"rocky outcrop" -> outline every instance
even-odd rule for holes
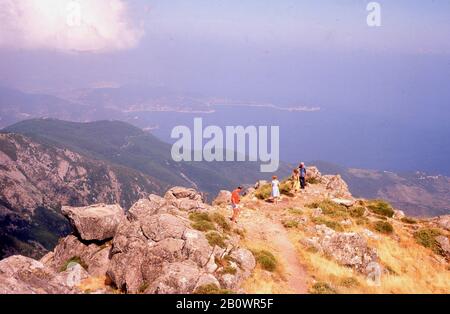
[[[66,294],[79,292],[76,287],[87,275],[81,267],[74,267],[60,273],[57,273],[40,262],[23,256],[13,256],[0,261],[0,294]]]
[[[112,238],[115,234],[117,227],[125,218],[124,210],[118,205],[111,205],[99,204],[85,207],[70,207],[66,206],[62,208],[62,212],[69,220],[82,239],[88,241],[94,240],[101,241]]]
[[[450,215],[443,215],[445,216],[440,216],[432,220],[438,227],[445,229],[449,231],[450,231]]]
[[[310,180],[317,182],[321,182],[322,180],[322,175],[320,171],[319,171],[317,167],[313,166],[306,168],[307,172],[307,178],[308,182]]]
[[[443,256],[447,258],[447,260],[450,260],[450,242],[448,237],[444,236],[440,235],[442,236],[437,236],[435,239],[438,244]]]
[[[71,235],[61,239],[53,251],[44,256],[40,261],[46,265],[56,271],[63,270],[69,260],[77,260],[83,264],[87,272],[92,276],[103,276],[106,274],[108,267],[111,248],[111,243],[109,242],[99,245],[93,243],[89,244],[86,244],[80,241],[77,237]]]
[[[204,233],[192,228],[187,214],[193,210],[185,207],[173,209],[173,204],[177,204],[178,200],[200,202],[196,195],[188,189],[184,191],[177,188],[175,193],[166,194],[167,203],[159,200],[160,207],[156,208],[156,202],[152,202],[147,215],[144,214],[143,202],[140,203],[139,215],[133,213],[130,220],[126,221],[120,225],[114,238],[112,248],[108,274],[118,288],[129,293],[191,293],[204,282],[222,283],[224,276],[215,262],[216,258],[221,258],[225,255],[229,255],[236,251],[240,255],[250,254],[254,261],[253,255],[247,250],[237,247],[236,243],[228,242],[229,250],[210,245]],[[242,280],[250,275],[251,271],[248,262],[243,266],[237,267],[233,287],[237,287]],[[207,205],[203,204],[197,212],[202,212]]]
[[[201,195],[194,190],[176,187],[168,191],[164,198],[152,195],[135,203],[126,216],[119,205],[98,205],[80,208],[64,207],[63,212],[70,220],[76,230],[76,235],[71,235],[61,239],[55,249],[38,261],[19,256],[2,261],[0,268],[0,292],[9,293],[79,293],[79,284],[84,279],[92,277],[107,277],[115,288],[127,293],[192,293],[201,286],[212,283],[220,288],[238,289],[242,281],[250,275],[256,263],[252,253],[238,245],[239,240],[238,236],[226,232],[222,225],[217,224],[217,230],[207,233],[194,229],[192,222],[189,218],[190,213],[204,213],[212,207],[203,203]],[[209,240],[210,234],[221,239],[218,244]],[[195,202],[196,206],[186,206],[186,202]]]
[[[352,197],[347,185],[340,175],[326,175],[322,177],[322,182],[324,182],[326,186],[326,188],[329,192],[330,196],[337,198],[350,198]]]
[[[231,204],[231,192],[226,190],[221,190],[218,194],[214,200],[212,204],[215,206],[226,205]]]

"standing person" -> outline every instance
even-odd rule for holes
[[[273,176],[272,179],[272,183],[271,181],[272,187],[272,199],[276,202],[278,201],[280,197],[280,193],[279,186],[280,182],[278,180],[277,176]]]
[[[306,177],[307,173],[306,168],[304,162],[301,162],[300,166],[299,167],[300,177],[300,181],[301,189],[304,190],[306,185]]]
[[[239,186],[232,192],[231,197],[231,201],[233,213],[231,218],[229,219],[235,223],[237,223],[237,218],[239,217],[240,211],[239,202],[240,204],[240,194],[242,190],[242,188],[243,187]]]
[[[300,189],[300,176],[299,171],[297,168],[293,170],[293,173],[291,178],[292,182],[292,189],[294,193],[298,192]]]

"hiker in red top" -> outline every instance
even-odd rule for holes
[[[242,187],[240,186],[234,190],[231,195],[231,201],[233,212],[233,214],[231,218],[230,218],[233,222],[237,223],[237,219],[239,215],[240,211],[239,202],[240,204],[240,192],[242,191]]]

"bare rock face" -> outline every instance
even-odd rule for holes
[[[189,212],[196,211],[206,211],[210,210],[210,206],[204,203],[203,195],[194,189],[190,188],[178,187],[174,187],[167,191],[164,197],[167,201],[167,203],[183,211]]]
[[[0,262],[0,294],[67,294],[72,292],[72,287],[67,286],[67,281],[63,280],[64,274],[57,278],[57,274],[52,270],[44,265],[40,262],[23,256],[12,256],[1,261]]]
[[[349,191],[348,186],[344,180],[342,179],[340,175],[326,175],[322,177],[324,182],[326,183],[326,188],[330,191],[330,195],[335,197],[336,198],[350,198],[352,197],[350,192]]]
[[[437,236],[435,239],[439,245],[440,248],[442,252],[442,255],[446,257],[448,259],[450,259],[450,242],[447,236]]]
[[[196,264],[188,260],[186,261],[173,263],[164,265],[161,270],[160,275],[151,285],[145,292],[153,294],[183,294],[193,292],[196,285],[200,278],[201,272],[200,268]]]
[[[173,187],[167,191],[164,197],[165,198],[169,200],[182,199],[188,199],[196,201],[200,201],[203,202],[204,200],[202,194],[192,188],[178,187]]]
[[[231,192],[226,190],[221,190],[216,197],[213,202],[213,205],[218,206],[223,205],[227,205],[231,203]]]
[[[151,215],[157,212],[163,206],[167,204],[167,201],[163,198],[156,195],[152,194],[148,197],[137,201],[128,211],[128,217],[132,220],[137,220],[145,217],[146,216]]]
[[[450,215],[444,215],[446,216],[441,216],[435,219],[436,224],[440,227],[442,228],[450,231]]]
[[[152,293],[186,293],[188,288],[192,292],[204,266],[209,261],[212,249],[203,233],[189,227],[189,221],[181,217],[165,213],[161,214],[157,213],[142,220],[131,222],[127,221],[120,225],[113,241],[113,249],[108,274],[118,287],[131,293],[143,292]],[[175,287],[169,285],[177,274],[183,273],[187,269],[191,274],[189,278],[191,285]],[[199,274],[193,282],[192,274]],[[172,267],[172,264],[178,265]]]
[[[244,248],[239,248],[235,250],[229,255],[238,263],[238,264],[241,268],[246,276],[249,276],[254,268],[256,267],[256,261],[252,253],[248,250]]]
[[[184,206],[181,201],[200,202],[200,207],[207,206],[201,202],[199,194],[191,189],[175,188],[168,191],[163,201],[159,200],[156,206],[154,202],[142,201],[138,202],[129,218],[120,224],[113,241],[109,266],[107,274],[118,288],[129,293],[192,293],[197,288],[205,284],[212,283],[225,288],[238,287],[242,280],[248,277],[255,266],[255,260],[251,252],[239,247],[227,240],[227,248],[212,246],[208,241],[205,233],[192,228],[185,208],[179,208],[174,205]],[[214,260],[223,258],[228,255],[237,261],[231,266],[237,268],[230,284],[222,285],[228,281],[223,278],[227,275],[223,273]],[[135,213],[139,205],[139,215]]]
[[[94,243],[88,245],[83,243],[73,235],[70,235],[65,238],[61,239],[53,252],[45,256],[41,260],[42,263],[56,271],[61,271],[64,266],[72,259],[80,260],[87,269],[86,269],[91,276],[102,276],[106,275],[109,263],[109,257],[111,249],[111,243],[105,243],[101,245],[93,244]]]
[[[358,233],[350,232],[352,233],[337,232],[323,225],[316,225],[316,231],[319,237],[315,237],[306,241],[307,244],[314,247],[328,256],[332,258],[342,265],[351,267],[362,273],[367,273],[367,269],[370,264],[376,262],[378,258],[375,249],[369,247],[365,238]]]
[[[125,214],[123,209],[118,205],[111,205],[100,204],[84,207],[78,207],[78,208],[66,206],[62,207],[62,213],[68,218],[83,240],[87,241],[96,240],[100,241],[114,237],[117,228],[121,221],[125,220]]]
[[[221,238],[221,244],[210,243],[206,233],[193,228],[189,216],[189,211],[174,205],[183,206],[185,201],[198,203],[200,208],[210,208],[201,201],[201,195],[192,189],[174,188],[167,193],[165,198],[152,195],[135,203],[126,216],[121,207],[116,205],[98,205],[80,208],[64,207],[63,212],[70,220],[76,229],[77,233],[61,239],[53,252],[48,253],[39,261],[20,256],[15,256],[0,262],[0,293],[81,293],[79,286],[84,279],[92,277],[105,277],[111,280],[112,284],[123,292],[130,293],[192,293],[198,288],[206,284],[214,284],[221,288],[238,289],[243,280],[250,275],[256,264],[255,260],[251,252],[238,246],[238,235],[227,233],[218,223],[213,235]]]

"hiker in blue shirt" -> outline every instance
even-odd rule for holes
[[[306,177],[307,173],[306,168],[304,162],[302,162],[299,166],[300,179],[300,183],[301,189],[303,189],[304,191],[306,184]]]

